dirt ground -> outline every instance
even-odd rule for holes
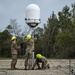
[[[50,65],[50,69],[42,70],[24,70],[24,59],[22,60],[18,60],[16,67],[19,69],[17,70],[10,70],[10,68],[11,60],[0,60],[0,75],[73,75],[70,71],[69,67],[71,66],[72,67],[70,68],[75,70],[75,59],[71,59],[70,61],[67,59],[49,59],[48,61]]]

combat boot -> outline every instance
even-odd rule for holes
[[[15,70],[14,66],[11,66],[11,70]]]
[[[17,70],[18,68],[17,69],[14,65],[14,69]]]
[[[27,65],[25,65],[25,70],[27,70]]]

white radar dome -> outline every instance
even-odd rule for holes
[[[40,7],[39,9],[38,5],[35,4],[31,4],[27,6],[26,11],[26,15],[25,20],[28,25],[32,27],[33,27],[37,26],[40,22]]]

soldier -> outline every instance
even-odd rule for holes
[[[38,38],[32,38],[32,36],[31,35],[27,35],[26,37],[26,41],[27,45],[25,56],[26,57],[25,62],[25,70],[30,69],[32,69],[32,53],[34,50],[34,41]]]
[[[16,66],[17,60],[17,58],[18,50],[21,48],[17,46],[17,40],[15,36],[14,36],[10,39],[12,40],[11,49],[12,58],[11,65],[11,69],[13,70],[18,69],[14,66]]]
[[[49,69],[50,67],[50,65],[48,63],[47,58],[41,55],[42,54],[38,54],[37,53],[36,58],[34,65],[32,69],[34,69],[37,64],[38,69]],[[40,68],[40,63],[42,63],[42,66]]]

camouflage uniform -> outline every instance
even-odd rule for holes
[[[32,53],[34,49],[34,39],[31,38],[30,40],[26,40],[27,46],[25,56],[26,57],[25,60],[25,69],[31,69],[32,59]]]
[[[12,59],[11,64],[11,69],[17,69],[15,67],[17,62],[17,58],[18,50],[21,48],[17,46],[17,43],[16,39],[12,41],[11,48]]]
[[[49,65],[46,57],[42,56],[42,58],[40,59],[36,58],[36,60],[32,69],[34,69],[37,64],[38,69],[49,69],[51,67]],[[42,66],[40,68],[40,63],[42,63]]]

